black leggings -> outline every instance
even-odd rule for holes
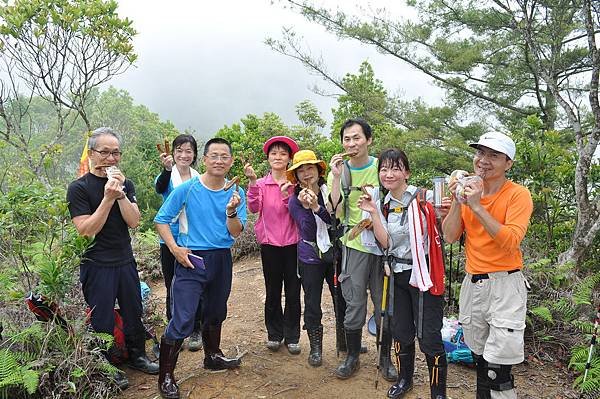
[[[432,295],[428,291],[421,293],[418,288],[414,287],[409,284],[411,274],[411,270],[407,270],[399,273],[394,273],[394,311],[392,324],[394,339],[399,342],[403,346],[407,346],[413,343],[414,339],[418,332],[419,298],[422,294],[423,309],[422,307],[422,337],[419,338],[419,344],[422,352],[429,355],[436,355],[444,353],[444,349],[441,334],[444,300],[443,296]]]
[[[301,284],[297,274],[297,244],[281,247],[261,244],[261,255],[266,292],[265,309],[265,323],[268,334],[268,340],[275,341],[285,340],[286,343],[298,343],[300,336],[300,321],[301,309],[300,296]],[[281,305],[282,285],[285,292],[285,307],[283,310]]]
[[[324,280],[327,284],[333,301],[335,293],[334,289],[333,278],[334,273],[333,268],[333,264],[329,263],[311,264],[307,264],[299,261],[298,266],[304,293],[304,330],[311,330],[321,326],[322,313],[321,304],[323,285]]]

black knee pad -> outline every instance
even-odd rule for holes
[[[505,391],[510,390],[514,388],[514,378],[511,373],[512,365],[502,365],[491,363],[487,363],[487,377],[490,390],[499,391]]]

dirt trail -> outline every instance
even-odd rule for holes
[[[380,378],[379,388],[375,390],[376,357],[375,338],[364,332],[363,339],[370,351],[361,356],[361,368],[356,376],[344,382],[335,377],[334,370],[340,360],[336,358],[333,308],[325,290],[323,298],[324,310],[323,323],[325,327],[323,365],[316,369],[307,364],[309,345],[305,331],[301,337],[302,353],[297,356],[290,355],[284,347],[277,353],[270,352],[265,346],[266,335],[263,318],[264,286],[260,258],[250,256],[235,263],[232,293],[229,301],[228,316],[223,328],[222,349],[230,356],[236,354],[236,347],[242,352],[247,351],[240,369],[234,371],[210,372],[202,368],[203,351],[191,353],[185,349],[180,355],[176,371],[182,398],[256,398],[385,398],[390,383]],[[513,371],[520,399],[541,399],[576,398],[563,371],[557,369],[550,364],[540,365],[518,365]],[[454,399],[475,397],[475,372],[467,367],[450,364],[448,379],[448,396]],[[159,398],[155,376],[148,376],[129,369],[130,387],[123,393],[122,398]],[[429,398],[427,366],[423,355],[418,352],[416,362],[415,387],[406,399]],[[161,283],[152,285],[152,295],[164,298],[165,290]]]

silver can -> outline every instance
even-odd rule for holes
[[[442,199],[445,193],[445,177],[434,177],[433,180],[433,198],[434,206],[437,207],[441,207],[442,205]]]

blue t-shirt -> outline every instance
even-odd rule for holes
[[[155,223],[164,224],[170,224],[174,218],[177,217],[185,204],[188,223],[188,234],[180,233],[176,239],[177,245],[194,250],[206,250],[222,248],[229,248],[233,245],[234,241],[226,226],[226,206],[233,193],[233,189],[226,191],[222,189],[212,190],[204,186],[197,176],[181,184],[172,191],[159,210],[154,220]],[[244,226],[247,218],[245,194],[243,188],[237,188],[241,201],[237,209],[238,217]]]

